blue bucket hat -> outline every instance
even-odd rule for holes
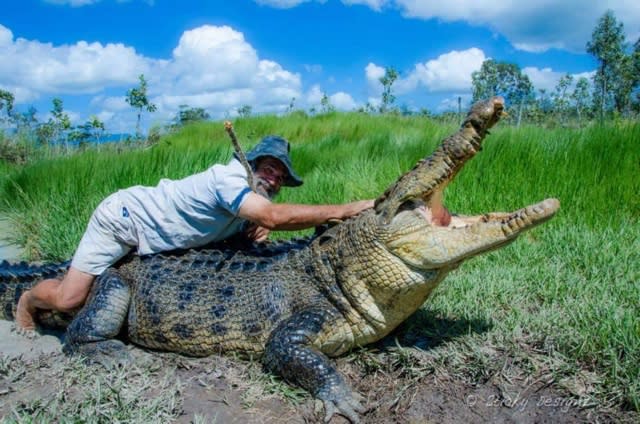
[[[284,178],[283,185],[286,186],[295,187],[303,184],[303,180],[297,175],[293,169],[289,154],[290,150],[289,142],[280,136],[270,135],[265,137],[251,150],[246,155],[247,159],[255,169],[256,162],[258,158],[269,156],[278,160],[286,167],[288,175]]]

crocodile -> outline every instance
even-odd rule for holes
[[[239,247],[230,241],[195,249],[144,256],[129,255],[98,277],[82,310],[63,313],[39,311],[38,325],[66,328],[64,352],[88,356],[116,355],[126,350],[125,341],[153,350],[170,351],[192,356],[206,356],[219,353],[237,352],[261,359],[265,369],[302,388],[324,403],[326,421],[337,413],[356,423],[365,411],[362,397],[351,389],[330,358],[382,339],[420,308],[445,276],[467,259],[509,244],[525,231],[550,219],[559,209],[559,200],[551,198],[510,213],[490,213],[474,216],[450,214],[442,203],[442,192],[466,162],[480,150],[483,139],[504,113],[504,99],[496,97],[474,104],[457,132],[443,140],[433,153],[416,164],[376,199],[374,207],[305,239]],[[16,303],[21,293],[41,278],[62,274],[68,263],[43,266],[3,264],[0,268],[0,304],[4,319],[13,319]]]

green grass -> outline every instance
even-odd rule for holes
[[[553,362],[558,381],[567,381],[586,373],[596,375],[589,394],[601,403],[640,411],[640,160],[640,124],[620,124],[571,129],[514,128],[500,125],[486,141],[483,151],[465,167],[445,195],[450,210],[469,214],[516,209],[551,196],[560,199],[563,208],[552,221],[526,234],[508,248],[471,260],[447,278],[426,307],[430,316],[452,321],[455,328],[468,325],[462,337],[445,344],[470,358],[483,345],[499,346],[504,350],[533,352]],[[104,196],[120,188],[138,184],[156,184],[161,177],[178,178],[207,168],[211,163],[229,160],[232,149],[221,123],[199,123],[164,137],[158,145],[146,150],[119,152],[115,150],[88,151],[69,158],[51,158],[20,168],[2,167],[0,197],[2,212],[11,218],[30,259],[63,259],[71,256],[93,209]],[[432,151],[441,139],[455,130],[455,126],[437,124],[425,119],[390,116],[375,117],[354,113],[337,113],[312,117],[297,113],[283,118],[268,116],[240,119],[234,123],[239,139],[247,151],[265,134],[280,134],[291,140],[294,165],[306,182],[300,189],[284,189],[278,202],[329,203],[376,197],[403,172]],[[488,323],[475,332],[473,324]],[[424,322],[425,326],[438,324],[431,319]],[[484,365],[479,357],[476,372]],[[280,232],[276,237],[291,236]]]

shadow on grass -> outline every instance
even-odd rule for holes
[[[390,347],[397,347],[397,343],[404,347],[414,347],[424,350],[430,350],[457,338],[472,334],[481,334],[490,330],[493,326],[490,322],[484,319],[473,319],[457,318],[453,319],[444,317],[436,311],[423,308],[417,311],[404,322],[394,331],[377,343],[378,347],[382,349]]]

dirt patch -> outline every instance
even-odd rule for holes
[[[150,352],[132,346],[129,350],[135,359],[131,366],[109,370],[97,365],[86,365],[77,359],[65,357],[60,351],[60,341],[51,336],[27,338],[11,330],[11,323],[2,322],[0,340],[15,344],[13,351],[4,351],[0,361],[0,415],[6,420],[33,417],[38,423],[101,415],[106,419],[133,422],[222,423],[305,423],[322,421],[322,412],[316,410],[316,402],[302,391],[294,389],[262,371],[259,363],[226,357],[188,358],[173,354]],[[467,378],[448,374],[447,369],[432,364],[427,353],[418,348],[398,350],[364,350],[337,360],[338,367],[353,387],[366,397],[369,410],[362,418],[364,423],[486,423],[541,423],[638,422],[638,413],[605,410],[585,404],[558,388],[551,377],[545,374],[524,375],[511,358],[496,356],[504,364],[499,373],[472,381]],[[347,419],[337,416],[330,423],[346,423]]]
[[[11,243],[7,238],[10,234],[12,230],[10,223],[4,216],[0,216],[0,262],[3,260],[7,260],[11,262],[15,262],[20,260],[22,252],[19,246]]]
[[[0,320],[0,353],[7,358],[16,358],[20,357],[25,360],[33,360],[43,355],[48,355],[57,353],[61,351],[61,342],[59,337],[52,335],[39,335],[20,332],[16,331],[15,323],[7,321]]]

